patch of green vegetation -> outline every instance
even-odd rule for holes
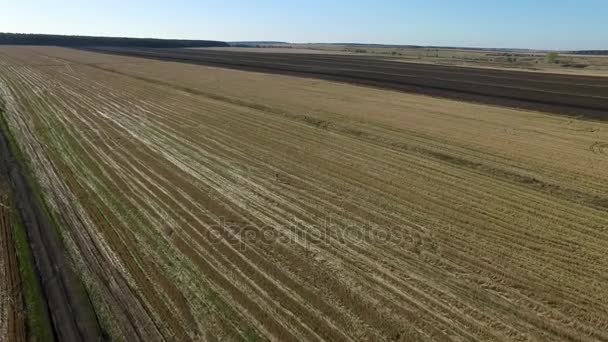
[[[238,316],[234,309],[227,304],[224,300],[217,292],[210,288],[206,288],[206,293],[205,298],[208,305],[216,310],[219,315],[221,319],[228,321],[233,321],[233,318]],[[258,331],[249,326],[245,326],[240,332],[241,335],[237,338],[245,342],[255,342],[265,340],[261,336]]]
[[[259,334],[254,330],[247,330],[243,335],[243,341],[248,342],[257,342],[262,340]]]
[[[34,173],[31,170],[31,165],[28,159],[24,156],[19,147],[19,145],[11,130],[4,113],[0,106],[0,128],[4,133],[5,138],[8,140],[9,147],[17,163],[21,166],[21,170],[24,174],[25,179],[34,194],[35,200],[43,207],[43,214],[47,216],[48,221],[51,222],[51,225],[54,229],[56,235],[63,241],[63,240],[56,223],[56,216],[48,205],[44,199],[43,193],[39,183],[36,181]]]
[[[28,333],[30,340],[37,341],[54,341],[54,337],[48,313],[34,266],[33,258],[30,252],[27,238],[24,227],[20,223],[19,219],[15,213],[13,213],[13,220],[15,248],[22,282],[22,292],[26,310]]]
[[[16,248],[19,260],[21,274],[24,290],[24,296],[28,317],[28,326],[35,341],[53,341],[53,332],[39,281],[34,268],[34,259],[30,252],[28,239],[24,227],[20,224],[16,229]],[[11,130],[5,115],[3,103],[0,103],[0,126],[15,160],[19,165],[22,173],[33,194],[33,199],[41,209],[54,234],[65,247],[66,243],[59,229],[59,215],[49,207],[45,199],[41,186],[32,170],[30,161],[22,152],[16,139]],[[72,273],[69,280],[80,303],[90,302],[88,292],[83,282],[76,274]],[[94,317],[79,317],[79,319],[97,319]],[[21,230],[21,237],[17,232]],[[13,222],[21,222],[17,220]]]
[[[549,52],[546,56],[545,58],[547,63],[554,64],[559,63],[559,53],[555,52]]]
[[[30,251],[27,235],[16,212],[12,211],[12,217],[11,221],[13,226],[14,244],[15,251],[19,266],[20,277],[22,286],[22,295],[25,305],[28,333],[30,340],[37,341],[54,341],[54,336],[48,312],[37,275],[35,269],[35,264]],[[10,133],[3,110],[2,103],[0,103],[0,128],[8,141],[9,147],[16,146],[14,138]]]
[[[32,166],[29,159],[23,154],[16,139],[13,134],[2,112],[0,110],[0,127],[4,132],[9,144],[9,146],[17,162],[21,167],[20,169],[33,194],[34,200],[40,207],[55,236],[58,238],[65,250],[68,244],[61,232],[59,222],[61,222],[60,213],[50,207],[46,201],[42,187],[38,181],[35,174],[32,170]],[[93,288],[88,288],[85,283],[84,274],[77,274],[76,269],[72,269],[75,271],[71,273],[68,280],[79,303],[94,303],[90,292]],[[101,321],[100,318],[107,318],[107,315],[100,315],[97,306],[91,305],[91,312],[85,317],[79,317],[80,320],[89,320],[91,325],[99,324],[102,329],[104,335],[109,326],[106,321]],[[46,134],[42,134],[42,138],[47,144],[51,143]],[[29,103],[24,103],[25,107],[29,106]],[[70,259],[69,253],[65,254]],[[74,262],[76,265],[76,260],[69,260]],[[48,341],[44,339],[39,341]],[[35,111],[32,107],[30,110]],[[95,303],[99,305],[99,301]]]

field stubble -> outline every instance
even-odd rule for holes
[[[50,207],[64,228],[63,235],[71,256],[83,276],[105,326],[112,336],[129,340],[254,339],[295,340],[607,340],[608,316],[607,269],[608,225],[607,124],[596,122],[457,102],[327,82],[97,54],[56,48],[1,48],[0,53],[0,88],[7,103],[7,120],[23,152],[30,159]]]

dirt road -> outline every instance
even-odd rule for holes
[[[47,302],[47,306],[52,322],[55,336],[58,341],[101,341],[101,332],[94,312],[87,297],[83,297],[79,283],[80,281],[75,275],[65,255],[65,250],[55,230],[42,208],[31,187],[23,170],[14,156],[7,138],[7,133],[0,129],[0,161],[4,166],[1,171],[6,172],[2,176],[7,178],[10,182],[22,222],[26,230],[32,254],[34,257],[42,288]]]
[[[12,211],[12,203],[10,200],[10,191],[3,172],[4,165],[0,163],[0,337],[3,337],[2,341],[13,342],[23,342],[27,341],[26,334],[26,323],[18,261],[15,251],[15,240],[13,234]]]

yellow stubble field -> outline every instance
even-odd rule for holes
[[[608,123],[466,103],[308,79],[114,56],[59,48],[4,47],[0,49],[0,88],[5,104],[5,120],[37,178],[73,263],[86,284],[104,329],[118,340],[403,340],[560,340],[583,341],[608,339]]]

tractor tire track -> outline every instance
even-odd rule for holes
[[[26,230],[31,250],[36,266],[54,330],[55,338],[60,341],[100,341],[102,335],[93,310],[88,298],[82,298],[79,287],[79,280],[73,272],[62,245],[47,215],[41,206],[26,178],[23,168],[15,157],[12,150],[16,146],[11,146],[7,137],[9,133],[0,128],[0,160],[6,167],[6,176],[10,181],[19,215]]]

